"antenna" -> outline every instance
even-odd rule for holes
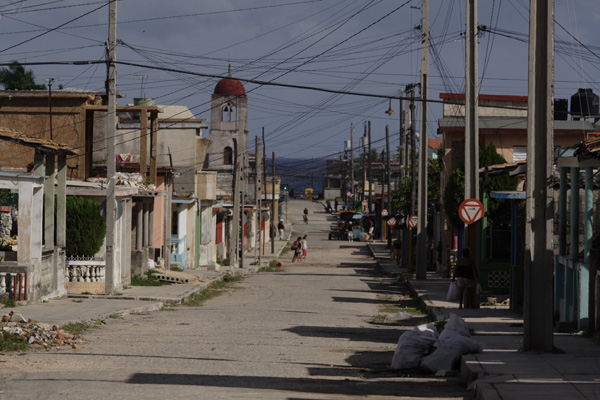
[[[144,79],[149,77],[148,76],[148,75],[139,74],[135,74],[134,77],[141,77],[141,83],[140,94],[140,98],[145,98],[144,94],[143,96]]]

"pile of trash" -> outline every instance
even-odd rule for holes
[[[423,372],[444,375],[449,371],[457,371],[460,367],[460,361],[463,354],[482,352],[484,344],[471,339],[468,326],[465,321],[452,313],[440,335],[433,323],[426,324],[418,326],[400,336],[392,361],[391,368],[396,369],[418,369]]]
[[[133,173],[117,172],[115,175],[115,181],[116,185],[123,186],[139,188],[144,188],[148,190],[156,190],[156,185],[152,183],[148,183],[146,179],[139,173]],[[105,185],[109,184],[108,183],[108,179],[102,177],[98,178],[95,177],[86,179],[91,182],[99,182]]]
[[[8,334],[20,337],[29,344],[43,346],[44,348],[64,346],[70,346],[74,349],[86,342],[80,335],[72,335],[57,327],[59,326],[42,323],[32,320],[28,320],[21,314],[12,310],[10,313],[2,316],[2,321],[0,324],[2,331]]]

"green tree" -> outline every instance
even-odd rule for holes
[[[66,253],[67,256],[92,256],[98,252],[102,246],[106,231],[106,223],[100,214],[100,205],[92,200],[77,196],[68,196],[67,201],[66,220],[67,218],[66,234],[67,238]]]
[[[463,227],[463,223],[458,216],[458,209],[461,203],[464,199],[464,167],[459,167],[452,171],[444,193],[444,207],[448,218],[452,226],[459,228]],[[490,177],[487,187],[480,185],[480,190],[496,191],[505,190],[515,190],[518,183],[518,178],[505,175]],[[495,145],[491,142],[486,148],[479,151],[479,165],[482,167],[506,163],[506,161],[502,155],[498,154]],[[506,219],[506,215],[510,216],[510,211],[506,208],[510,206],[506,201],[490,199],[488,203],[488,217],[490,221],[501,219]]]
[[[2,84],[6,90],[45,90],[47,85],[41,84],[36,84],[33,72],[32,70],[27,70],[17,61],[13,61],[9,67],[0,69],[0,84]]]

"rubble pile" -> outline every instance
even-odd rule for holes
[[[115,181],[116,185],[146,189],[147,190],[156,190],[156,185],[151,183],[150,184],[144,179],[140,173],[130,173],[118,172],[115,176]],[[107,184],[108,180],[105,178],[88,178],[88,181],[99,182],[103,184]]]
[[[72,335],[66,332],[55,325],[52,326],[48,324],[42,323],[32,320],[28,320],[21,314],[12,310],[10,313],[2,316],[2,321],[0,324],[3,332],[20,337],[29,344],[43,346],[44,348],[64,346],[71,346],[74,350],[81,344],[85,343],[85,339],[79,335]]]
[[[15,246],[18,245],[18,236],[15,235],[15,236],[10,237],[4,240],[4,244],[7,245]]]

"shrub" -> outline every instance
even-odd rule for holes
[[[66,256],[92,256],[98,252],[102,246],[106,231],[106,223],[100,214],[100,205],[92,200],[76,196],[67,197],[67,204],[66,217],[67,221],[66,232],[67,237]]]

